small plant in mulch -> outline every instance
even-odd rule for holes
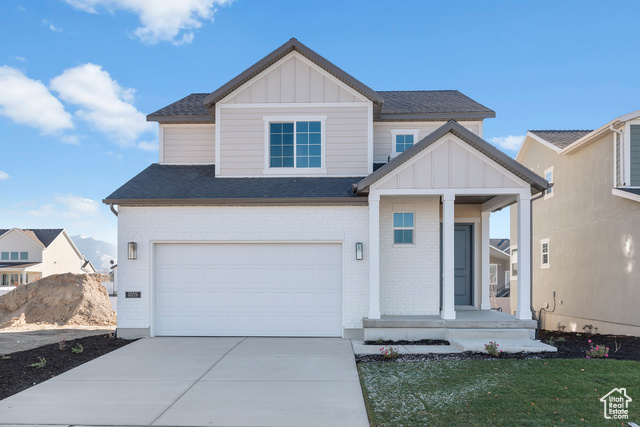
[[[81,354],[83,351],[83,347],[79,342],[77,345],[72,348],[72,352],[75,354]]]
[[[586,359],[595,358],[608,358],[609,356],[608,351],[609,353],[609,348],[601,344],[596,344],[592,343],[592,340],[587,340],[590,346],[590,350],[586,350]]]
[[[4,355],[0,355],[0,360],[7,360],[11,359],[11,356]]]
[[[65,350],[67,346],[66,342],[66,338],[64,338],[58,341],[58,350],[63,351]]]
[[[564,337],[560,337],[556,338],[552,336],[546,340],[547,344],[548,344],[555,347],[556,343],[562,342],[562,343],[566,342],[566,339]]]
[[[585,324],[582,329],[583,329],[583,331],[589,335],[593,335],[597,333],[598,329],[599,328],[595,327],[591,324]]]
[[[485,344],[485,351],[490,355],[494,357],[499,357],[501,356],[503,352],[502,350],[498,350],[499,345],[497,342],[491,341],[487,344]]]
[[[395,348],[391,346],[385,346],[380,348],[381,353],[385,359],[394,359],[398,358],[399,354],[397,346],[396,348]]]
[[[39,369],[43,368],[46,364],[46,359],[42,357],[38,357],[39,361],[31,364],[26,366],[29,367],[33,367]]]

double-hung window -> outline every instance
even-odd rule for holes
[[[517,247],[512,247],[511,252],[511,277],[516,278],[517,278],[517,276],[518,268],[517,270],[518,251]]]
[[[419,129],[391,129],[392,139],[392,152],[391,157],[394,157],[412,147],[418,140]]]
[[[402,213],[393,213],[393,239],[394,244],[407,245],[414,245],[414,214],[404,212]]]
[[[544,175],[545,173],[545,178],[548,182],[553,183],[553,167],[550,168],[545,170]],[[547,189],[544,198],[547,199],[551,197],[553,197],[554,194],[553,187]]]
[[[550,239],[542,239],[541,242],[541,268],[549,268],[550,264],[549,253],[549,243]]]
[[[497,276],[498,278],[498,265],[496,264],[490,264],[489,269],[489,281],[490,285],[497,285],[498,283]]]
[[[300,120],[280,118],[265,118],[268,133],[267,156],[267,169],[278,171],[284,168],[306,170],[310,172],[314,170],[317,171],[323,167],[323,120],[317,119]]]

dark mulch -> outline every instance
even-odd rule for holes
[[[538,339],[559,349],[554,353],[529,353],[525,352],[515,353],[503,353],[499,358],[507,359],[577,359],[586,357],[586,351],[590,349],[589,339],[595,345],[609,347],[609,355],[607,359],[640,361],[640,337],[578,333],[555,331],[540,331]],[[401,355],[394,359],[386,359],[381,355],[362,355],[356,356],[356,363],[371,362],[384,362],[391,361],[414,362],[442,360],[471,360],[494,359],[486,353],[474,352],[465,352],[461,353],[435,354],[422,355],[418,354]]]
[[[0,355],[0,400],[61,374],[82,364],[129,344],[133,340],[115,339],[107,335],[98,335],[67,341],[65,350],[60,350],[58,344],[52,344],[29,350],[14,353],[4,356]],[[39,362],[39,357],[45,359],[45,364],[43,368],[30,367],[29,365]],[[77,354],[72,352],[72,348],[78,344],[82,345],[83,349],[82,353]]]
[[[450,345],[450,342],[445,340],[429,339],[422,339],[424,340],[413,341],[409,340],[391,341],[384,341],[380,340],[376,341],[364,341],[364,344],[369,345]]]

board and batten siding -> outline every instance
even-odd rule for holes
[[[266,142],[265,127],[265,116],[293,116],[303,118],[307,116],[326,116],[325,127],[325,159],[326,175],[343,176],[352,175],[363,176],[367,175],[368,161],[367,133],[368,125],[368,109],[366,105],[351,105],[343,107],[322,107],[304,108],[292,107],[248,108],[225,108],[220,105],[220,160],[219,164],[221,176],[262,176],[265,168],[265,146]],[[314,173],[313,168],[308,168],[309,175]]]
[[[185,124],[181,125],[162,125],[162,163],[171,164],[211,164],[215,163],[215,125],[191,124]]]
[[[222,102],[228,104],[263,103],[307,103],[330,102],[361,102],[367,100],[362,96],[357,96],[343,84],[339,84],[324,71],[297,53],[291,53],[279,63],[272,67],[261,77],[242,87],[235,94]]]
[[[640,186],[640,125],[631,125],[630,128],[630,186]]]
[[[374,157],[374,162],[387,162],[393,150],[392,130],[401,129],[415,129],[419,130],[418,139],[413,142],[416,143],[446,123],[445,120],[441,122],[374,122],[373,127]],[[458,122],[463,126],[482,138],[481,129],[481,122]]]

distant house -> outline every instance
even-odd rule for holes
[[[496,297],[505,297],[509,295],[510,283],[510,240],[505,238],[501,239],[490,239],[490,282],[491,288]]]
[[[96,271],[92,264],[81,254],[67,233],[64,229],[0,229],[0,286],[15,286],[28,283],[53,274],[68,273],[95,273]]]
[[[582,331],[586,324],[602,333],[640,335],[640,317],[639,304],[640,264],[638,253],[640,246],[640,109],[615,119],[594,130],[541,130],[529,131],[516,158],[519,162],[554,184],[540,200],[532,201],[533,247],[532,271],[533,306],[536,311],[541,311],[542,328]],[[512,225],[511,236],[511,253],[519,251],[516,231]],[[518,278],[512,276],[511,302],[516,300]],[[512,268],[517,271],[518,266],[513,257]],[[516,209],[512,209],[512,222],[515,218]]]

